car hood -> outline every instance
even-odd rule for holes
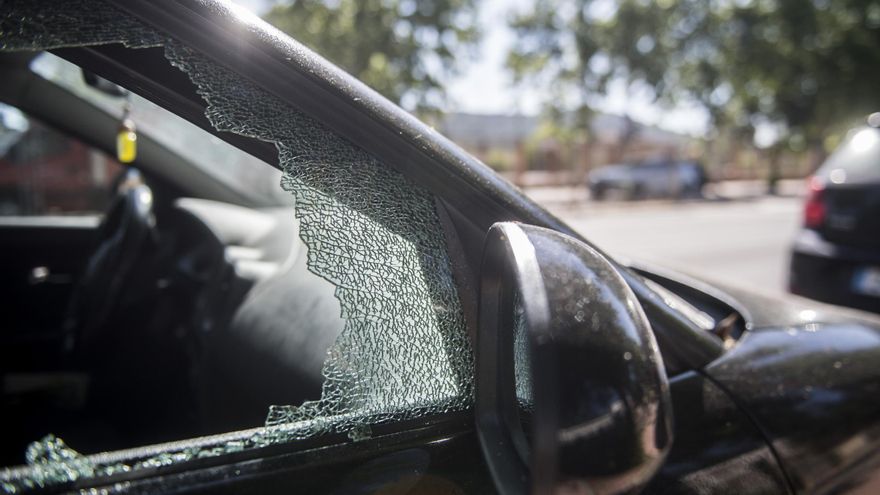
[[[876,399],[880,386],[880,373],[876,366],[880,356],[880,319],[875,315],[818,303],[798,297],[764,295],[728,287],[726,291],[748,309],[751,329],[743,334],[734,347],[705,368],[704,372],[728,391],[759,425],[778,458],[795,492],[802,493],[831,493],[866,482],[880,463],[880,404]]]
[[[801,493],[831,493],[867,482],[880,464],[880,406],[876,399],[880,386],[880,376],[876,364],[880,358],[880,317],[873,314],[820,303],[796,296],[765,294],[660,270],[659,276],[695,288],[736,307],[747,322],[747,329],[730,349],[703,369],[703,373],[726,390],[759,427],[773,450],[794,492]],[[641,272],[654,273],[651,269],[640,268]]]
[[[746,328],[750,330],[769,327],[789,327],[800,326],[811,323],[839,324],[854,323],[877,328],[880,332],[880,316],[867,312],[823,303],[802,297],[788,294],[774,294],[751,290],[693,275],[686,275],[672,270],[639,263],[630,266],[639,271],[649,272],[691,287],[734,307],[742,316],[746,323]]]
[[[755,329],[764,327],[797,326],[813,323],[839,324],[850,323],[856,323],[880,329],[880,317],[871,313],[822,303],[798,296],[769,294],[755,292],[725,285],[713,284],[720,290],[729,295],[741,305],[747,314],[744,315],[750,329]]]

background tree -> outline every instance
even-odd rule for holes
[[[441,107],[445,101],[444,84],[447,78],[459,69],[459,61],[472,50],[478,39],[478,31],[475,24],[476,14],[473,0],[293,0],[273,7],[264,17],[269,22],[338,65],[387,97],[410,110],[433,110]]]
[[[698,102],[708,111],[714,129],[730,129],[737,135],[752,133],[758,125],[774,129],[778,136],[777,145],[797,152],[810,148],[818,160],[828,148],[822,144],[880,107],[880,94],[875,85],[880,75],[880,0],[756,0],[734,1],[676,0],[596,2],[589,0],[538,0],[535,11],[515,17],[511,24],[520,37],[509,57],[509,65],[521,82],[537,79],[554,80],[570,94],[578,94],[577,105],[589,105],[591,97],[604,93],[610,80],[623,79],[629,87],[647,87],[661,103]]]

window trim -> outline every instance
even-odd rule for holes
[[[129,491],[137,492],[137,483],[162,483],[164,479],[172,479],[176,489],[194,487],[184,486],[188,477],[193,485],[214,485],[232,481],[239,476],[257,476],[283,469],[299,468],[326,465],[340,465],[360,459],[370,459],[380,453],[415,447],[430,449],[435,445],[463,438],[473,443],[473,450],[478,452],[472,415],[469,411],[438,414],[409,420],[371,426],[372,436],[355,442],[345,433],[330,433],[296,441],[284,442],[206,457],[190,459],[153,467],[135,469],[111,474],[80,478],[74,481],[52,486],[54,491],[80,490],[120,483],[130,483]],[[265,427],[249,429],[140,447],[111,451],[84,456],[84,460],[99,465],[132,464],[163,454],[172,454],[193,449],[209,449],[222,446],[230,441],[243,441],[262,431]],[[0,470],[0,482],[29,478],[35,468],[31,466],[17,466]]]

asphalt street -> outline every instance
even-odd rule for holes
[[[787,273],[788,249],[800,222],[802,197],[782,197],[756,196],[731,199],[717,199],[680,202],[664,201],[597,203],[586,201],[543,201],[548,208],[587,238],[612,255],[621,259],[653,264],[703,278],[709,281],[718,281],[762,292],[784,292]]]

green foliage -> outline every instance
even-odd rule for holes
[[[535,11],[511,20],[519,40],[509,58],[509,66],[521,81],[538,79],[551,80],[570,94],[579,94],[578,104],[588,105],[592,95],[601,94],[611,79],[624,78],[628,83],[650,87],[660,102],[697,101],[707,109],[715,126],[747,135],[760,123],[776,124],[792,151],[820,144],[826,135],[853,124],[880,106],[880,92],[875,88],[880,72],[880,0],[619,0],[615,1],[571,0],[539,0]]]
[[[578,142],[579,133],[575,127],[566,125],[558,119],[542,119],[536,130],[529,138],[526,143],[527,149],[530,153],[543,142],[548,141],[553,141],[565,146],[571,146]]]
[[[531,12],[510,18],[510,24],[516,35],[516,42],[507,59],[507,64],[518,82],[540,87],[551,95],[548,102],[550,116],[561,115],[569,107],[577,108],[583,120],[584,128],[588,123],[591,111],[588,100],[591,95],[604,89],[606,78],[589,70],[588,63],[597,54],[599,47],[594,37],[585,35],[589,31],[582,28],[581,12],[572,12],[583,7],[584,1],[565,2],[536,0],[536,4]],[[564,6],[571,7],[565,12],[560,12],[559,8]]]
[[[443,85],[447,77],[458,70],[458,61],[471,51],[478,38],[473,0],[295,0],[273,7],[265,16],[266,20],[354,75],[390,99],[412,109],[427,110],[439,108],[445,100]]]
[[[484,162],[494,170],[504,172],[512,170],[516,159],[516,154],[507,149],[490,149],[483,158]]]

